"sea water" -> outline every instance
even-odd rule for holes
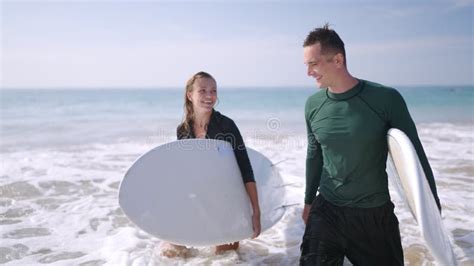
[[[61,265],[157,265],[165,264],[250,265],[297,265],[299,257],[299,247],[304,229],[301,214],[303,208],[306,143],[304,117],[304,105],[307,97],[316,92],[315,88],[223,88],[218,91],[219,101],[215,109],[235,120],[247,145],[263,153],[278,165],[287,188],[286,204],[290,205],[281,221],[256,239],[242,241],[239,251],[214,256],[212,247],[194,249],[190,258],[170,259],[160,257],[159,247],[161,241],[145,233],[132,224],[118,206],[118,186],[126,170],[138,156],[155,146],[176,139],[176,126],[183,120],[183,89],[33,89],[0,89],[0,152],[1,156],[0,179],[0,263],[19,265],[46,263]],[[402,87],[398,89],[405,98],[435,175],[439,196],[443,206],[443,222],[453,241],[455,254],[461,265],[474,265],[473,183],[474,179],[474,86],[433,86],[429,87]],[[406,265],[430,265],[434,262],[408,209],[396,193],[391,193],[399,220]]]

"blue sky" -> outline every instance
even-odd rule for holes
[[[302,56],[302,42],[310,30],[329,22],[345,42],[349,71],[357,77],[391,85],[473,85],[473,48],[474,0],[416,1],[214,1],[210,2],[194,1],[180,2],[148,1],[7,1],[1,0],[1,88],[26,88],[51,87],[55,88],[181,87],[192,74],[201,70],[208,71],[215,76],[220,87],[233,87],[314,86],[314,81],[307,76]]]

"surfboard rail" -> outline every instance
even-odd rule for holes
[[[389,150],[388,167],[389,177],[392,182],[396,184],[395,187],[402,196],[416,221],[428,248],[436,260],[443,265],[457,265],[456,258],[453,251],[450,239],[443,225],[441,216],[418,157],[415,148],[406,134],[399,129],[393,128],[388,131],[387,138]],[[395,171],[389,171],[392,166]]]

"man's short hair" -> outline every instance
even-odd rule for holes
[[[334,55],[341,52],[344,57],[344,63],[346,63],[346,55],[344,45],[344,43],[337,33],[332,29],[330,29],[327,22],[322,28],[316,28],[309,33],[304,42],[303,47],[311,46],[319,42],[321,46],[321,53],[327,55]]]

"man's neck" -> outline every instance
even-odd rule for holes
[[[336,81],[334,85],[328,87],[329,91],[332,93],[338,94],[343,93],[351,89],[357,85],[359,81],[354,77],[348,73],[346,72],[345,74],[341,75],[341,77]]]

